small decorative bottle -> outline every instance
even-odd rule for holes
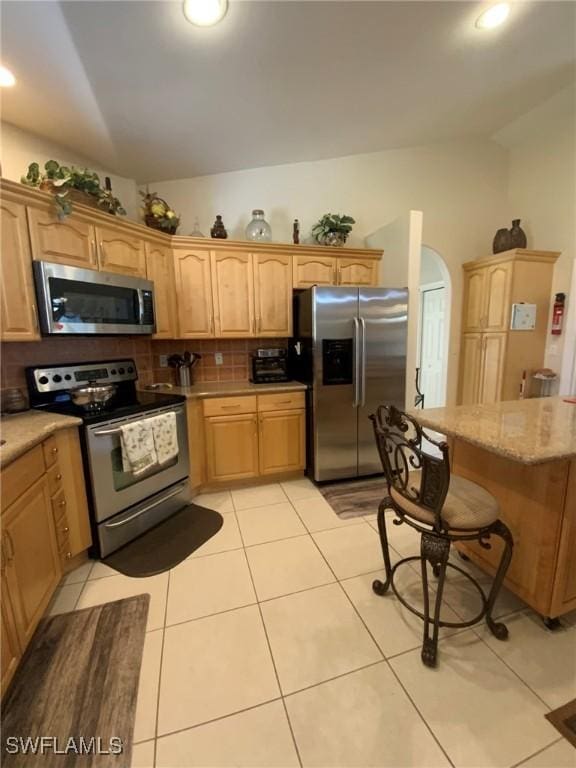
[[[190,234],[191,237],[196,237],[203,238],[206,236],[200,231],[199,224],[199,220],[197,216],[194,220],[194,228],[192,232]]]
[[[300,242],[300,229],[299,220],[295,218],[293,225],[293,243],[295,244],[299,244]]]
[[[215,239],[227,239],[228,235],[223,222],[221,215],[217,215],[215,222],[213,226],[210,231],[211,237]]]
[[[272,237],[272,233],[271,228],[264,218],[264,211],[260,209],[253,209],[252,214],[253,218],[247,226],[245,232],[247,239],[253,241],[271,241]]]
[[[527,240],[526,235],[520,226],[520,219],[512,220],[512,227],[510,230],[511,248],[526,248],[527,244]]]

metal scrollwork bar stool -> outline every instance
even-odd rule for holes
[[[379,505],[378,523],[386,576],[385,581],[375,580],[372,586],[376,594],[383,595],[391,588],[402,604],[424,622],[422,660],[427,666],[436,667],[439,627],[469,627],[484,619],[493,635],[500,640],[508,639],[508,630],[504,623],[494,621],[492,614],[494,606],[512,557],[513,541],[510,531],[500,519],[498,503],[492,495],[479,485],[456,475],[451,476],[448,444],[435,440],[423,430],[416,420],[393,406],[381,406],[371,417],[378,448],[388,486],[388,494]],[[476,541],[485,549],[491,549],[491,539],[494,535],[502,538],[504,545],[498,569],[488,595],[470,573],[448,561],[451,544],[458,541]],[[472,582],[480,596],[482,609],[472,620],[460,622],[442,621],[440,615],[447,568],[455,569]],[[389,508],[395,513],[394,525],[408,524],[421,534],[421,555],[404,558],[392,566],[388,546],[385,514]],[[407,602],[394,585],[394,573],[404,563],[420,560],[423,589],[423,611],[418,610]],[[438,580],[434,605],[431,611],[428,581],[428,562]],[[441,456],[436,456],[423,450],[423,439],[436,446]]]

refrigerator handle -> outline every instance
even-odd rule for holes
[[[359,321],[357,317],[353,317],[354,330],[353,347],[353,407],[356,408],[360,405],[360,342]]]
[[[360,318],[361,334],[362,341],[361,342],[361,384],[360,405],[364,407],[366,400],[366,323],[364,317]]]

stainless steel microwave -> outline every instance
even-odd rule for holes
[[[144,279],[34,260],[33,265],[41,333],[45,335],[67,335],[74,334],[91,335],[152,334],[155,330],[155,319],[153,282]]]

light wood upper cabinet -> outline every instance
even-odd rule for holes
[[[244,414],[235,416],[223,416],[209,417],[205,419],[206,459],[207,479],[208,483],[236,480],[254,477],[258,475],[258,441],[257,414]]]
[[[259,415],[259,469],[261,475],[274,474],[301,470],[305,469],[305,410],[296,410],[262,412]]]
[[[211,265],[212,271],[212,289],[214,309],[215,333],[216,337],[245,337],[254,335],[255,331],[254,312],[254,283],[252,254],[234,251],[221,251],[213,253]]]
[[[253,254],[256,336],[288,337],[292,336],[292,280],[291,259],[287,254]]]
[[[485,269],[485,310],[483,320],[485,331],[506,331],[510,322],[510,288],[513,264],[509,261],[501,264],[493,265]]]
[[[0,340],[5,341],[32,341],[40,338],[37,321],[31,259],[28,237],[25,206],[6,200],[1,200],[0,207],[1,246],[0,251],[0,285],[1,315]]]
[[[465,273],[463,329],[464,332],[477,331],[481,331],[483,327],[485,312],[485,292],[486,276],[484,268],[478,270]]]
[[[113,272],[138,277],[146,278],[146,257],[144,240],[138,236],[124,230],[120,227],[110,227],[96,226],[96,233],[98,252],[98,265],[101,271]]]
[[[68,216],[63,220],[59,220],[52,211],[38,208],[28,207],[28,218],[32,255],[35,260],[47,261],[87,269],[98,269],[98,263],[96,249],[96,230],[89,218],[75,214]]]
[[[212,283],[210,261],[210,252],[201,250],[176,250],[174,258],[175,277],[178,317],[178,338],[201,338],[214,336],[214,321],[212,291]]]
[[[480,380],[482,365],[482,359],[484,339],[482,334],[478,333],[465,333],[462,338],[461,352],[460,396],[459,403],[466,405],[475,404],[479,402],[480,392]]]
[[[293,255],[293,288],[307,288],[316,285],[335,285],[337,281],[337,270],[336,259],[332,257]]]
[[[57,547],[47,477],[43,476],[4,512],[2,520],[2,541],[6,562],[5,574],[12,604],[18,638],[22,648],[27,645],[60,579],[61,571]]]
[[[501,399],[501,391],[504,372],[504,363],[506,351],[506,345],[507,337],[506,333],[485,333],[483,340],[484,348],[483,353],[482,370],[480,382],[479,402],[483,404],[489,404],[497,402]]]
[[[377,278],[378,262],[374,260],[345,258],[337,258],[337,277],[338,285],[347,286],[375,286],[377,283]]]
[[[154,284],[156,332],[153,337],[159,339],[172,339],[176,337],[176,310],[175,293],[174,262],[172,250],[165,246],[150,243],[146,243],[146,275]]]
[[[13,614],[5,577],[5,556],[2,550],[1,604],[0,605],[0,655],[1,659],[0,668],[0,687],[3,695],[9,683],[15,672],[21,655],[21,651],[17,635],[16,626]]]

